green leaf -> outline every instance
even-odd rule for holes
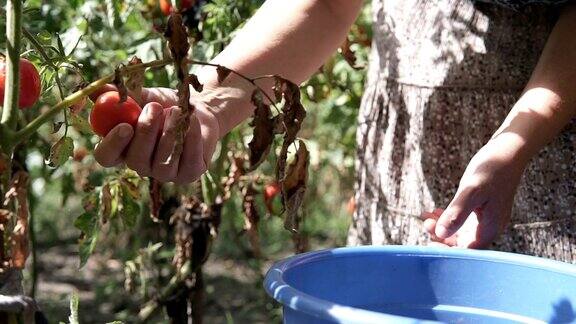
[[[97,227],[98,221],[97,223],[98,218],[96,214],[92,212],[86,212],[82,214],[74,221],[74,226],[82,232],[84,236],[93,236],[94,233]]]
[[[64,164],[73,154],[74,145],[73,140],[69,137],[63,137],[51,147],[50,155],[48,161],[49,166],[54,167],[58,167]]]
[[[78,114],[77,114],[71,113],[73,114],[69,114],[69,117],[70,125],[79,132],[83,134],[90,135],[94,134],[93,133],[92,129],[88,121],[84,118]]]
[[[124,186],[122,186],[122,206],[123,204],[122,212],[123,220],[125,225],[131,228],[135,226],[137,218],[140,213],[140,205],[132,198],[128,189]]]
[[[78,312],[79,300],[78,296],[76,293],[72,293],[71,297],[70,298],[70,309],[69,324],[79,324]]]
[[[65,49],[62,42],[59,34],[57,32],[56,36],[58,48],[59,54],[62,56],[60,57],[64,57],[66,56]]]
[[[95,248],[97,241],[99,232],[95,232],[92,236],[88,237],[88,236],[85,237],[79,241],[80,268],[81,267],[83,267],[86,263],[88,259],[93,252]]]

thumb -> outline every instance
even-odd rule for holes
[[[438,219],[435,230],[436,236],[441,239],[445,239],[455,234],[464,223],[468,217],[476,208],[481,207],[482,203],[481,199],[479,199],[478,190],[477,188],[466,188],[457,192],[456,195]]]

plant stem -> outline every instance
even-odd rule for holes
[[[1,121],[0,124],[3,128],[7,128],[11,130],[15,129],[17,121],[17,117],[19,97],[19,66],[21,38],[21,13],[22,5],[21,0],[8,0],[6,17],[7,21],[6,30],[7,49],[6,56],[6,87]]]

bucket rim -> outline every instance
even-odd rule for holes
[[[339,258],[354,255],[363,255],[384,254],[394,256],[437,258],[464,259],[486,262],[502,263],[538,269],[576,277],[576,265],[544,258],[514,253],[486,250],[477,250],[461,248],[399,245],[387,245],[383,246],[361,246],[326,249],[304,253],[292,256],[274,263],[267,272],[264,282],[264,286],[266,293],[285,307],[325,320],[348,323],[384,322],[407,323],[439,323],[435,321],[428,321],[395,315],[390,315],[343,305],[331,302],[312,296],[301,291],[288,284],[284,279],[284,275],[287,271],[300,265],[334,257]]]

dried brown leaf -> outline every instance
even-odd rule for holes
[[[303,141],[299,140],[299,145],[293,162],[288,167],[285,178],[282,181],[282,199],[285,206],[285,213],[286,211],[284,227],[287,229],[294,232],[298,231],[300,219],[299,210],[303,200],[306,189],[306,184],[308,176],[309,153]]]
[[[303,121],[306,116],[306,112],[301,103],[300,90],[298,86],[286,79],[282,79],[278,77],[282,82],[283,95],[285,102],[283,109],[283,123],[285,131],[283,143],[280,152],[277,163],[277,169],[276,171],[278,180],[283,179],[285,171],[287,155],[289,146],[293,144],[301,127]]]
[[[224,66],[217,66],[216,68],[217,76],[217,80],[219,84],[223,84],[222,83],[229,75],[232,71],[232,70]]]
[[[158,181],[150,177],[149,183],[150,207],[150,216],[154,222],[160,222],[160,211],[162,204],[162,195],[161,197],[162,184]]]
[[[124,72],[123,66],[118,66],[115,70],[115,76],[113,82],[113,83],[116,87],[118,91],[120,99],[120,102],[124,102],[127,100],[128,94],[128,90],[125,84],[123,70]]]
[[[230,165],[229,172],[226,178],[224,178],[222,182],[223,184],[223,192],[224,196],[221,198],[225,201],[229,199],[231,195],[232,188],[243,175],[246,174],[246,170],[244,166],[245,160],[243,157],[238,156],[234,156],[230,153],[229,160],[230,158]]]
[[[15,225],[10,238],[11,266],[17,269],[23,269],[29,254],[28,235],[28,224],[29,214],[27,188],[29,178],[27,173],[23,171],[20,171],[15,174],[11,184],[11,188],[14,188],[16,193],[14,196],[16,199],[17,204],[16,215],[17,217]]]
[[[182,16],[178,13],[174,13],[169,17],[167,28],[164,35],[168,41],[168,45],[171,53],[179,82],[178,87],[178,104],[182,112],[176,122],[176,138],[173,150],[166,162],[167,163],[179,158],[182,152],[184,143],[184,139],[189,128],[189,123],[190,117],[194,110],[194,106],[190,104],[190,95],[187,57],[190,46],[188,39],[188,34],[186,28],[183,23]]]
[[[200,82],[196,74],[189,74],[189,82],[196,91],[200,93],[201,92],[203,91],[203,86]]]
[[[109,184],[107,183],[103,185],[101,192],[101,197],[100,197],[102,209],[101,212],[101,219],[103,224],[106,224],[109,219],[111,218],[112,212],[112,196]]]
[[[274,129],[275,127],[273,119],[271,117],[272,113],[269,105],[264,105],[262,96],[259,90],[255,90],[252,95],[252,102],[255,106],[254,115],[253,119],[250,125],[253,127],[253,136],[251,141],[248,145],[250,154],[250,169],[253,170],[259,166],[264,161],[268,154],[274,140]]]
[[[139,98],[141,97],[142,89],[144,85],[145,75],[145,71],[143,67],[142,69],[134,70],[125,74],[127,79],[125,84],[127,88],[133,95],[133,97]],[[129,61],[128,66],[133,65],[141,64],[142,60],[135,56]]]
[[[173,262],[178,272],[187,261],[190,261],[192,269],[196,269],[207,260],[210,250],[211,244],[217,233],[217,228],[220,222],[221,200],[216,202],[213,210],[195,197],[185,197],[170,219],[170,224],[175,225],[174,230],[176,250]]]
[[[362,67],[357,66],[355,53],[350,48],[352,44],[349,38],[347,37],[344,42],[339,49],[339,52],[347,63],[354,69],[362,69]]]
[[[255,197],[257,193],[252,184],[250,183],[245,186],[242,192],[243,196],[243,209],[245,217],[245,221],[244,228],[248,237],[254,256],[258,258],[262,256],[258,231],[258,225],[260,217],[256,208]]]

